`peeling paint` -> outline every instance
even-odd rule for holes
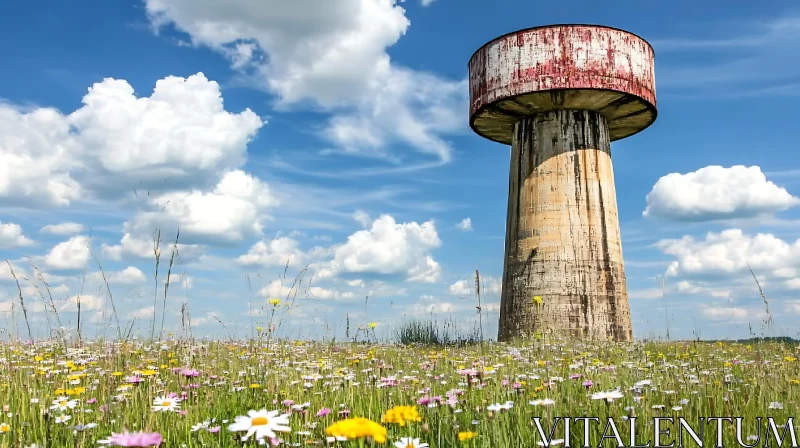
[[[486,44],[473,55],[469,62],[470,124],[478,134],[501,143],[510,144],[514,122],[523,117],[550,110],[564,109],[600,111],[609,123],[609,134],[612,141],[629,136],[649,126],[656,118],[654,55],[652,48],[644,39],[627,32],[611,28],[582,25],[562,25],[524,30],[501,37]]]

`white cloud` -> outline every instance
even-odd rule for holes
[[[421,0],[421,5],[424,7],[426,7],[432,4],[435,0]]]
[[[4,223],[0,220],[0,248],[4,249],[8,249],[33,245],[34,242],[25,236],[21,227],[19,224],[11,223]]]
[[[280,280],[274,280],[267,285],[261,288],[258,292],[258,294],[264,297],[271,298],[285,299],[288,297],[294,297],[298,292],[296,288],[292,288],[286,285]]]
[[[796,315],[800,315],[800,300],[790,300],[785,302],[784,306],[784,310],[789,313]]]
[[[739,165],[726,168],[719,166],[709,166],[686,174],[672,173],[662,177],[658,180],[646,198],[647,204],[642,216],[689,221],[700,221],[739,218],[749,218],[785,210],[800,203],[799,199],[767,179],[758,166],[747,167]]]
[[[221,172],[239,167],[244,163],[246,145],[264,123],[249,109],[237,114],[225,112],[218,84],[199,73],[186,78],[170,76],[158,81],[150,97],[136,97],[131,85],[125,81],[108,78],[93,85],[83,99],[83,106],[66,116],[55,109],[40,108],[27,111],[0,104],[0,199],[5,202],[38,203],[61,206],[90,197],[118,198],[138,189],[141,194],[212,185]]]
[[[132,319],[141,319],[152,318],[154,311],[152,307],[144,307],[136,310],[128,314],[128,317]]]
[[[39,232],[46,233],[57,235],[67,235],[74,234],[82,232],[84,228],[82,224],[69,222],[57,224],[51,225],[47,225],[41,228]]]
[[[720,275],[729,276],[733,274],[745,273],[749,275],[748,264],[756,273],[785,274],[785,268],[800,266],[800,240],[790,243],[782,240],[771,234],[760,233],[751,236],[744,233],[739,229],[729,229],[718,233],[709,232],[702,241],[689,236],[678,239],[664,239],[655,244],[663,253],[675,256],[677,259],[669,264],[667,274],[672,276],[681,275]]]
[[[95,311],[102,310],[104,305],[104,298],[88,294],[83,294],[81,295],[77,294],[70,297],[66,301],[57,302],[57,307],[60,312],[77,312],[78,299],[80,299],[81,312]]]
[[[119,245],[113,245],[101,244],[101,252],[104,257],[113,261],[120,261],[127,258],[135,258],[154,259],[155,255],[154,251],[155,245],[155,233],[151,234],[151,238],[147,239],[143,237],[136,237],[126,232],[123,236]],[[203,252],[203,246],[197,245],[178,244],[178,258],[183,262],[187,262],[195,260],[201,256]],[[159,247],[162,263],[166,258],[167,262],[171,256],[175,241],[173,236],[168,236],[162,232]]]
[[[497,278],[489,276],[490,277],[481,277],[481,282],[480,287],[482,296],[487,296],[500,297],[502,290],[502,282]],[[474,289],[475,284],[474,278],[469,280],[465,279],[459,280],[449,286],[449,294],[460,296],[474,295]]]
[[[746,309],[738,307],[704,307],[702,310],[703,315],[711,319],[716,320],[741,321],[746,319],[751,313]]]
[[[129,266],[123,270],[106,272],[106,279],[111,286],[118,285],[131,285],[141,283],[147,279],[145,274],[139,269],[133,266]],[[102,281],[102,275],[100,272],[96,272],[91,275],[92,280]]]
[[[76,236],[54,246],[44,258],[44,262],[48,267],[56,269],[79,269],[84,267],[91,257],[90,241],[88,237],[84,236]]]
[[[139,212],[125,228],[135,234],[150,234],[157,229],[171,233],[175,230],[180,229],[182,241],[197,242],[238,242],[248,237],[261,235],[265,209],[278,204],[268,186],[259,180],[240,170],[225,172],[212,192],[203,192],[198,190],[169,192],[149,199],[149,210]]]
[[[188,275],[184,274],[178,274],[172,273],[169,277],[170,288],[179,287],[187,288],[192,288],[194,284],[194,278]],[[165,284],[168,279],[164,279]]]
[[[673,288],[676,292],[697,295],[705,295],[714,298],[722,298],[731,299],[733,295],[734,291],[729,288],[726,288],[722,286],[710,286],[688,281],[679,281]]]
[[[458,280],[449,287],[450,294],[455,295],[469,295],[472,293],[471,286],[467,280]]]
[[[461,115],[467,104],[467,83],[445,80],[435,75],[406,69],[392,63],[386,49],[395,44],[406,31],[410,23],[403,9],[393,0],[343,0],[321,3],[315,0],[237,0],[235,7],[212,0],[146,0],[146,8],[156,28],[170,24],[189,34],[194,44],[207,46],[227,56],[233,67],[248,73],[258,84],[277,94],[280,106],[309,102],[337,113],[328,124],[325,135],[347,153],[388,157],[387,148],[395,141],[403,142],[445,161],[450,159],[451,147],[440,135],[462,128]]]
[[[361,224],[365,228],[369,228],[373,222],[367,213],[361,210],[357,210],[353,215],[353,219],[357,222]]]
[[[287,237],[281,237],[268,241],[259,241],[249,249],[248,253],[240,256],[237,260],[240,264],[247,266],[284,266],[286,265],[295,266],[303,263],[306,258],[305,253],[299,249],[297,240]]]
[[[351,292],[341,291],[315,286],[308,288],[308,294],[310,298],[327,299],[341,300],[352,299],[356,297],[354,293]]]
[[[471,218],[467,217],[468,218],[465,218],[457,224],[457,227],[461,230],[465,231],[469,231],[473,229],[472,227]]]
[[[372,223],[370,230],[360,230],[349,236],[347,242],[335,249],[333,261],[316,266],[334,275],[342,272],[353,273],[404,274],[410,281],[427,282],[436,282],[441,272],[439,264],[432,258],[429,252],[433,249],[439,247],[441,243],[433,221],[429,221],[422,224],[416,222],[404,223],[397,223],[393,217],[388,215],[382,215]]]

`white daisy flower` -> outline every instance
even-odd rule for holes
[[[614,399],[618,399],[623,397],[623,395],[618,388],[617,390],[600,392],[595,393],[591,395],[591,399],[596,400],[600,399],[604,399],[608,402],[612,402]]]
[[[400,448],[425,448],[429,447],[429,443],[421,443],[419,438],[413,439],[410,437],[405,437],[407,438],[402,438],[398,441],[394,443],[395,447]]]
[[[179,399],[175,398],[171,398],[164,396],[155,398],[153,403],[152,410],[155,411],[172,411],[180,409]]]
[[[228,426],[228,430],[233,432],[246,431],[246,435],[242,437],[242,441],[248,440],[251,436],[255,435],[256,439],[262,439],[265,437],[276,438],[275,431],[282,432],[290,432],[292,428],[288,427],[290,414],[285,414],[279,415],[281,411],[269,411],[263,409],[259,411],[249,410],[247,416],[237,416],[232,424]]]

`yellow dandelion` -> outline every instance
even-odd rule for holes
[[[325,431],[326,435],[336,437],[344,437],[349,440],[367,437],[371,437],[375,442],[383,444],[387,439],[387,432],[386,428],[377,423],[365,418],[357,417],[338,421],[327,427]]]
[[[458,433],[458,437],[459,441],[465,441],[473,438],[478,435],[477,434],[477,433],[471,431],[468,431],[464,432],[460,432]]]

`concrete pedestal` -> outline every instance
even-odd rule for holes
[[[553,110],[519,120],[514,126],[511,159],[503,281],[498,340],[507,341],[517,337],[532,337],[538,332],[597,340],[627,341],[633,339],[623,262],[610,145],[608,123],[597,111]],[[541,304],[536,303],[534,296],[541,296]]]

